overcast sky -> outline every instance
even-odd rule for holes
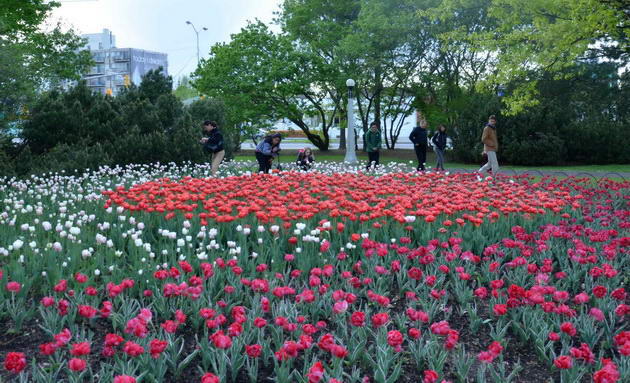
[[[130,47],[168,53],[169,72],[176,80],[182,75],[192,72],[196,67],[196,37],[191,27],[185,23],[188,19],[199,29],[206,26],[209,30],[199,34],[201,57],[208,54],[210,46],[218,42],[229,41],[230,35],[239,31],[249,21],[259,19],[267,23],[272,20],[281,0],[59,0],[63,5],[54,11],[51,22],[60,19],[67,25],[75,27],[79,33],[99,33],[104,28],[110,29],[116,37],[116,46],[122,48]]]

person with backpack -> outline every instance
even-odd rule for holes
[[[494,177],[499,172],[499,166],[496,153],[498,149],[498,140],[496,130],[496,125],[497,121],[495,116],[491,115],[483,130],[481,141],[484,146],[484,154],[486,154],[488,162],[479,169],[480,174],[491,170]]]
[[[417,171],[425,171],[426,156],[427,146],[427,141],[428,137],[426,128],[427,126],[427,122],[421,118],[420,112],[417,112],[416,117],[419,122],[419,126],[415,127],[410,134],[409,139],[413,144],[418,163]]]
[[[368,162],[366,170],[370,170],[373,165],[375,167],[379,165],[380,150],[382,143],[381,135],[378,122],[372,122],[368,131],[365,135],[366,152],[368,153]]]
[[[215,177],[220,164],[224,158],[225,154],[224,145],[224,140],[216,122],[206,120],[203,124],[203,128],[205,136],[199,141],[203,146],[204,151],[212,155],[211,166],[211,173],[213,177]]]
[[[311,169],[314,162],[314,157],[310,148],[307,147],[299,151],[298,156],[296,162],[297,166],[304,171],[307,171]]]
[[[447,142],[448,137],[446,131],[446,127],[441,124],[438,127],[438,131],[432,136],[432,141],[437,158],[436,170],[444,171],[444,152],[446,148]]]
[[[266,136],[257,146],[255,152],[256,158],[259,165],[259,169],[258,172],[269,173],[274,159],[279,156],[280,148],[280,144],[283,137],[278,133]]]

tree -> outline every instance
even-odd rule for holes
[[[310,141],[321,150],[328,150],[330,140],[328,132],[333,124],[337,110],[336,95],[332,94],[321,80],[322,62],[315,56],[299,50],[289,37],[272,33],[265,24],[258,22],[243,28],[240,33],[233,35],[230,43],[212,46],[210,58],[203,60],[195,75],[194,86],[202,93],[212,97],[218,97],[239,113],[232,122],[236,124],[252,124],[282,118],[287,118],[302,130]],[[310,115],[319,115],[322,121],[321,135],[304,120]],[[329,109],[331,97],[333,114],[329,114]]]
[[[418,16],[419,12],[428,6],[427,1],[409,0],[394,0],[385,2],[376,0],[364,0],[353,31],[340,43],[340,50],[358,78],[358,108],[362,123],[362,127],[365,133],[372,120],[380,122],[384,134],[387,148],[394,149],[404,122],[408,116],[412,114],[414,93],[419,76],[427,67],[429,57],[428,53],[434,44],[435,38],[431,35],[427,18]]]
[[[39,90],[61,85],[65,80],[77,80],[90,64],[91,58],[88,52],[78,50],[84,45],[84,41],[72,30],[64,31],[59,24],[47,32],[40,26],[59,3],[53,1],[35,0],[5,0],[0,10],[0,113],[5,117],[0,119],[0,128],[17,120],[24,108]]]
[[[319,58],[321,71],[318,81],[323,84],[336,102],[340,120],[340,148],[345,149],[345,131],[347,123],[347,97],[346,80],[351,77],[359,80],[357,71],[353,71],[348,68],[347,62],[339,48],[340,42],[352,33],[361,10],[361,2],[354,0],[339,0],[335,1],[321,0],[284,0],[281,9],[277,22],[285,33],[299,43],[300,48]]]
[[[183,101],[195,98],[195,97],[199,97],[199,93],[192,85],[189,76],[182,76],[179,80],[177,85],[173,93],[174,93],[176,97]]]
[[[494,74],[486,79],[489,84],[506,84],[517,79],[526,79],[505,98],[509,113],[516,113],[537,102],[537,91],[536,82],[548,73],[555,73],[558,77],[566,73],[566,69],[575,65],[577,60],[593,55],[606,56],[610,53],[612,46],[627,48],[626,32],[622,27],[627,21],[627,14],[599,0],[532,0],[528,1],[514,0],[443,0],[433,13],[436,20],[446,21],[458,15],[461,10],[474,9],[488,14],[494,21],[491,28],[484,28],[467,35],[465,31],[447,31],[450,36],[458,35],[458,39],[472,41],[478,50],[490,52],[498,59]]]
[[[229,123],[228,119],[229,115],[225,103],[220,100],[205,97],[194,102],[186,109],[191,117],[193,127],[197,128],[201,135],[203,122],[208,120],[217,122],[224,137],[226,154],[224,158],[229,159],[233,158],[233,153],[239,150],[242,136],[247,133],[242,131],[238,125]]]
[[[418,12],[432,4],[432,1],[406,0],[364,0],[358,1],[344,0],[340,1],[314,0],[285,0],[278,21],[286,33],[298,42],[299,48],[322,59],[322,70],[319,80],[337,102],[340,115],[347,116],[345,79],[352,77],[356,82],[357,105],[361,128],[365,133],[372,121],[382,122],[387,147],[394,148],[404,121],[410,115],[414,84],[419,73],[424,68],[432,37],[427,32],[427,17],[417,17]],[[383,117],[394,121],[390,126]]]
[[[173,86],[173,81],[171,76],[165,75],[163,67],[159,67],[158,69],[148,71],[143,77],[139,89],[140,95],[148,99],[150,102],[155,103],[160,96],[172,94]]]

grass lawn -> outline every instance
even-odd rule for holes
[[[501,167],[517,170],[528,170],[532,169],[536,170],[586,172],[596,172],[607,173],[611,172],[622,173],[630,173],[630,164],[622,165],[605,165],[553,166],[514,166],[500,163]],[[396,150],[394,151],[383,151],[381,154],[381,163],[399,162],[407,162],[412,161],[414,167],[416,163],[415,154],[410,150]],[[332,161],[339,162],[343,161],[344,156],[343,152],[337,151],[331,151],[325,154],[315,152],[315,158],[319,161]],[[481,164],[467,164],[447,161],[446,160],[445,168],[458,169],[478,169]],[[281,159],[281,163],[289,163],[294,161],[297,155],[295,150],[287,150],[282,152]],[[243,161],[245,160],[256,161],[252,151],[242,151],[239,155],[235,156],[235,160]],[[434,167],[436,162],[434,153],[430,152],[427,155],[427,166]],[[359,151],[356,156],[361,160],[367,160],[367,154]]]

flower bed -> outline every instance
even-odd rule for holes
[[[307,174],[290,172],[273,175],[240,174],[236,169],[225,179],[202,178],[206,167],[154,165],[102,170],[75,176],[35,177],[25,181],[4,179],[0,184],[4,211],[0,213],[1,355],[4,366],[0,379],[12,381],[200,382],[381,382],[621,382],[630,378],[627,281],[630,184],[604,181],[598,185],[575,179],[537,181],[525,178],[486,180],[470,175],[413,174],[392,170],[373,175],[338,170]]]

